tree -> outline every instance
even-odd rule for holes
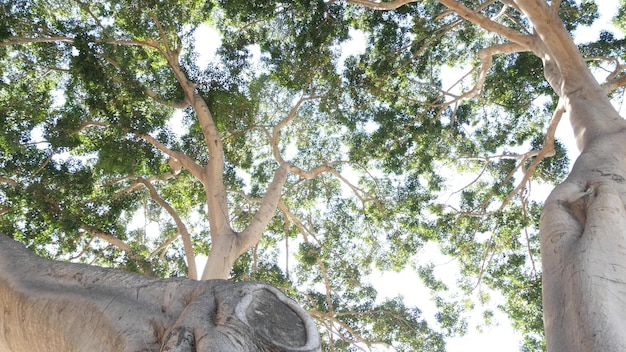
[[[51,261],[35,256],[16,242],[4,236],[0,236],[1,295],[4,308],[3,318],[0,322],[4,333],[0,345],[4,351],[190,351],[264,351],[268,350],[313,351],[319,350],[319,337],[315,324],[305,311],[276,288],[262,283],[234,283],[221,280],[199,281],[186,279],[168,280],[149,277],[127,272],[84,265]]]
[[[618,349],[624,345],[619,335],[620,237],[611,233],[622,217],[619,136],[623,122],[606,95],[622,86],[620,41],[606,32],[596,42],[577,48],[568,33],[598,17],[595,2],[523,0],[476,3],[451,1],[369,1],[221,2],[23,1],[3,3],[0,46],[3,69],[2,91],[1,230],[44,256],[77,260],[154,275],[199,277],[194,256],[209,254],[202,278],[270,281],[295,297],[321,325],[325,349],[357,349],[381,343],[399,350],[444,350],[443,337],[464,331],[463,309],[474,304],[460,296],[450,298],[448,284],[437,277],[433,264],[416,262],[415,254],[429,242],[439,243],[443,253],[457,259],[463,279],[460,288],[487,302],[489,289],[498,289],[506,298],[504,309],[526,335],[525,348],[543,350],[543,313],[548,350]],[[397,270],[413,264],[422,280],[433,290],[439,310],[435,327],[400,300],[376,301],[376,289],[364,279],[373,269]],[[582,154],[572,171],[544,204],[540,237],[537,233],[541,204],[528,197],[533,175],[549,183],[560,183],[568,168],[563,146],[553,136],[562,113],[568,113]],[[214,38],[193,38],[197,26],[209,21],[223,36],[216,59],[206,66],[198,62],[195,48]],[[442,169],[478,174],[446,202],[441,199],[447,184]],[[470,73],[459,81],[460,91],[447,90],[439,75],[443,65],[470,66]],[[354,30],[364,32],[369,41],[364,53],[343,59],[338,52]],[[603,87],[598,84],[587,66],[609,63],[616,65]],[[130,223],[138,211],[161,225],[156,236]],[[290,254],[295,244],[298,263],[278,264],[278,243]],[[173,127],[172,112],[182,110],[182,129]],[[588,64],[578,50],[597,59]],[[537,263],[541,237],[541,272]]]

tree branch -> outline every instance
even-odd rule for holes
[[[80,228],[84,231],[90,233],[95,236],[107,242],[125,252],[126,252],[129,257],[134,260],[140,262],[144,259],[133,251],[131,247],[123,241],[93,226],[86,225],[82,225]]]
[[[492,20],[468,8],[456,0],[437,0],[442,4],[447,7],[455,13],[470,22],[486,30],[486,31],[496,33],[517,44],[527,49],[527,50],[533,47],[534,39],[530,36],[522,34],[517,31]]]
[[[297,175],[304,179],[310,180],[315,178],[320,174],[326,172],[330,172],[333,170],[332,166],[343,162],[334,161],[336,162],[327,162],[310,170],[305,170],[299,167],[291,165],[289,167],[289,172]]]
[[[476,83],[472,89],[462,94],[446,104],[448,106],[457,102],[469,100],[478,95],[482,89],[486,80],[488,72],[492,64],[493,58],[494,55],[503,54],[509,54],[527,51],[526,48],[516,43],[507,43],[505,44],[496,45],[486,48],[480,49],[478,52],[478,56],[481,62],[481,67],[478,79],[477,79]]]
[[[33,38],[23,37],[10,37],[4,41],[0,41],[0,46],[14,45],[18,45],[32,43],[46,43],[59,42],[72,43],[74,42],[74,38],[67,37],[63,36],[57,36],[53,37],[37,37]]]
[[[496,211],[500,211],[509,204],[513,197],[523,191],[527,186],[537,166],[547,157],[555,155],[555,148],[554,146],[556,129],[564,112],[563,100],[560,100],[552,118],[544,139],[543,147],[539,150],[532,150],[522,155],[510,156],[498,156],[485,158],[486,164],[493,158],[511,158],[520,160],[515,167],[501,183],[505,183],[512,179],[517,171],[521,169],[523,173],[522,179],[518,182],[516,187],[510,192],[507,195],[496,210],[487,212],[487,211],[478,212],[474,210],[471,212],[462,212],[461,214],[465,216],[476,216],[480,217],[488,215]],[[491,195],[474,209],[485,209],[493,195]],[[524,163],[532,157],[535,158],[527,168],[524,168]],[[476,178],[470,185],[475,182],[479,178]],[[486,165],[481,173],[485,171]],[[460,190],[453,193],[458,193]]]
[[[282,129],[292,121],[294,120],[297,115],[297,112],[303,103],[307,101],[314,100],[320,98],[320,96],[310,96],[306,97],[301,97],[289,112],[286,117],[281,120],[272,128],[272,132],[270,137],[269,137],[273,155],[277,162],[281,165],[285,162],[280,153],[279,145],[280,133]]]
[[[189,106],[189,102],[185,100],[184,100],[177,102],[173,102],[164,100],[158,97],[157,93],[152,90],[152,89],[145,87],[144,88],[144,93],[158,103],[162,105],[177,109],[183,109]]]
[[[156,256],[159,252],[163,251],[180,236],[180,232],[179,232],[172,236],[164,242],[158,247],[149,254],[147,258],[149,260]]]
[[[183,243],[185,255],[187,260],[188,270],[188,277],[197,281],[198,275],[195,260],[195,255],[193,250],[193,246],[190,235],[186,226],[178,214],[178,212],[161,197],[152,183],[141,177],[136,180],[142,183],[149,191],[151,198],[160,206],[167,211],[175,222],[179,233],[180,233]]]
[[[10,178],[0,176],[0,183],[6,183],[16,188],[19,187],[19,183],[16,181]]]
[[[535,45],[533,50],[544,62],[546,78],[559,96],[564,97],[578,91],[584,86],[590,91],[601,91],[599,85],[591,73],[578,49],[557,13],[543,0],[514,0],[522,13],[526,15],[532,23],[536,33],[536,37],[541,40],[541,45]],[[603,91],[599,94],[604,95]]]
[[[89,14],[92,19],[96,22],[97,26],[101,28],[103,32],[104,32],[110,35],[110,34],[106,28],[99,19],[91,10],[89,7],[89,5],[78,0],[72,0],[75,2],[85,11]]]
[[[185,154],[170,149],[153,137],[147,134],[134,134],[138,137],[146,141],[164,153],[172,158],[176,159],[181,165],[190,171],[192,175],[201,181],[204,179],[204,169],[199,165],[191,158]]]
[[[359,5],[372,9],[377,10],[393,10],[405,5],[406,4],[414,2],[418,2],[420,0],[396,0],[385,2],[378,1],[374,0],[347,0],[348,3]]]
[[[282,192],[282,188],[286,181],[288,174],[289,165],[284,162],[276,171],[273,179],[265,193],[260,206],[252,220],[246,229],[239,234],[239,238],[240,254],[244,252],[248,249],[257,244],[261,237],[261,235],[274,215],[278,205]]]
[[[309,236],[319,242],[315,235],[313,231],[307,228],[286,205],[282,200],[279,200],[278,207],[285,216],[290,219],[292,223],[296,226],[304,238],[305,242],[310,243]]]
[[[185,101],[189,102],[197,116],[206,145],[209,152],[209,161],[205,168],[196,168],[191,173],[203,183],[206,195],[211,235],[233,232],[229,219],[228,202],[223,180],[224,166],[224,151],[221,136],[206,102],[195,90],[195,85],[187,77],[179,65],[178,60],[179,53],[175,51],[165,52],[161,51],[185,93]],[[181,161],[186,168],[190,159],[185,156],[189,161]]]
[[[510,201],[514,195],[525,189],[526,185],[527,184],[539,163],[547,157],[555,155],[555,145],[554,147],[556,129],[565,110],[564,109],[563,101],[560,100],[555,111],[545,136],[543,146],[533,161],[524,172],[524,176],[515,189],[505,198],[500,207],[502,210]]]

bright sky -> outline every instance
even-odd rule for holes
[[[448,339],[447,350],[451,352],[461,352],[479,350],[485,352],[508,352],[519,351],[521,334],[513,330],[505,315],[496,309],[494,319],[495,325],[483,328],[483,333],[476,328],[482,323],[481,312],[479,308],[476,312],[476,319],[470,320],[469,333],[464,337]],[[419,307],[425,317],[429,320],[433,319],[437,311],[431,299],[429,291],[423,287],[416,274],[408,270],[400,273],[377,273],[370,278],[381,297],[395,297],[399,295],[404,296],[406,305]],[[592,27],[579,30],[575,34],[577,42],[586,42],[596,39],[600,30],[612,29],[611,18],[618,5],[618,0],[598,0],[601,17]],[[199,62],[202,67],[212,60],[216,49],[222,44],[218,34],[206,26],[201,26],[196,33],[197,40],[203,44],[199,46]],[[557,137],[568,144],[570,160],[574,161],[578,154],[569,123],[565,115],[557,130]],[[365,47],[365,37],[360,33],[351,31],[351,40],[344,44],[341,62],[349,55],[354,55]],[[456,276],[456,264],[444,258],[440,258],[436,263],[440,272],[444,272],[450,278]],[[202,270],[204,258],[199,258],[198,270]]]

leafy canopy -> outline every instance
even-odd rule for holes
[[[185,75],[208,106],[224,146],[224,178],[234,226],[240,231],[250,222],[276,170],[277,154],[293,165],[276,212],[258,245],[241,256],[230,273],[234,280],[264,280],[282,288],[306,307],[321,325],[327,350],[355,350],[380,344],[401,351],[444,351],[446,337],[465,332],[470,310],[481,309],[488,324],[492,315],[491,295],[503,295],[501,308],[524,335],[524,350],[543,350],[538,225],[541,203],[531,196],[530,189],[559,182],[568,172],[565,146],[557,140],[551,158],[545,158],[545,137],[557,98],[543,78],[541,61],[527,52],[495,56],[482,87],[473,88],[481,78],[479,50],[504,43],[502,38],[479,30],[435,1],[413,2],[392,11],[379,11],[341,1],[123,1],[7,0],[0,2],[0,230],[20,240],[40,255],[132,270],[161,277],[187,274],[186,245],[179,239],[182,228],[190,232],[191,250],[197,255],[207,254],[211,245],[204,185],[164,150],[180,153],[205,166],[210,158],[197,114],[188,104],[177,69]],[[375,271],[400,271],[406,268],[415,270],[414,280],[432,289],[432,301],[440,312],[431,318],[404,304],[402,298],[381,299],[368,276]],[[570,31],[598,18],[594,1],[563,1],[560,14]],[[585,55],[623,56],[622,41],[605,31],[598,41],[580,46]],[[458,283],[437,276],[436,264],[422,258],[435,247],[459,264]],[[527,25],[517,12],[509,8],[499,21],[517,29]],[[466,4],[489,17],[499,16],[502,3]],[[221,40],[221,45],[207,65],[197,60],[204,47]],[[349,54],[347,44],[357,33],[367,39],[361,54]],[[198,26],[211,26],[221,37],[195,37]],[[451,67],[466,67],[468,76],[450,78]]]

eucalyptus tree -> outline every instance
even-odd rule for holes
[[[608,33],[579,49],[596,61],[585,61],[569,35],[577,26],[591,24],[598,14],[595,2],[525,0],[476,3],[449,0],[376,2],[367,0],[274,2],[221,0],[216,2],[26,1],[1,2],[0,41],[2,107],[0,197],[0,229],[44,257],[86,262],[157,276],[267,281],[293,295],[321,327],[325,350],[356,350],[381,345],[398,350],[445,350],[444,337],[465,331],[464,308],[475,305],[438,276],[435,265],[419,261],[426,244],[433,242],[460,264],[461,290],[486,303],[489,289],[499,290],[506,299],[503,309],[525,336],[525,350],[544,350],[544,315],[549,350],[614,350],[623,347],[619,330],[621,183],[619,135],[623,123],[607,96],[622,86],[621,42]],[[240,288],[240,302],[233,302],[225,283],[197,284],[187,280],[160,280],[98,269],[33,260],[3,238],[3,258],[17,251],[16,260],[2,260],[2,294],[17,302],[56,286],[58,307],[73,303],[53,282],[60,279],[96,317],[106,317],[111,296],[130,298],[136,290],[141,323],[113,325],[111,334],[128,330],[127,338],[109,349],[141,350],[147,335],[154,334],[147,349],[180,347],[211,350],[201,337],[211,335],[218,344],[226,328],[257,345],[276,341],[273,348],[312,350],[318,346],[304,338],[298,346],[287,347],[277,330],[267,330],[254,313],[259,301],[290,308],[300,320],[298,331],[316,340],[306,315],[272,288]],[[399,270],[413,265],[420,279],[433,290],[438,312],[433,323],[400,299],[380,300],[366,276],[374,270]],[[582,153],[570,174],[543,206],[528,195],[532,184],[561,182],[567,174],[568,159],[554,132],[563,112],[569,115]],[[363,54],[341,55],[354,30],[363,33],[368,41]],[[445,66],[467,67],[469,72],[451,87],[444,85]],[[15,322],[17,340],[5,336],[3,347],[32,350]],[[615,65],[601,87],[587,66],[603,66]],[[209,23],[222,37],[196,37],[198,26]],[[203,47],[221,42],[210,62],[199,60]],[[449,172],[475,174],[463,185],[445,177]],[[64,343],[80,350],[86,342],[68,332]],[[220,317],[208,323],[185,306]],[[209,255],[202,275],[195,265],[198,254]],[[137,224],[141,221],[158,223],[158,232]],[[86,295],[78,287],[102,294]],[[115,312],[134,305],[115,305]],[[81,319],[77,312],[62,319]],[[138,291],[151,287],[140,300]]]

